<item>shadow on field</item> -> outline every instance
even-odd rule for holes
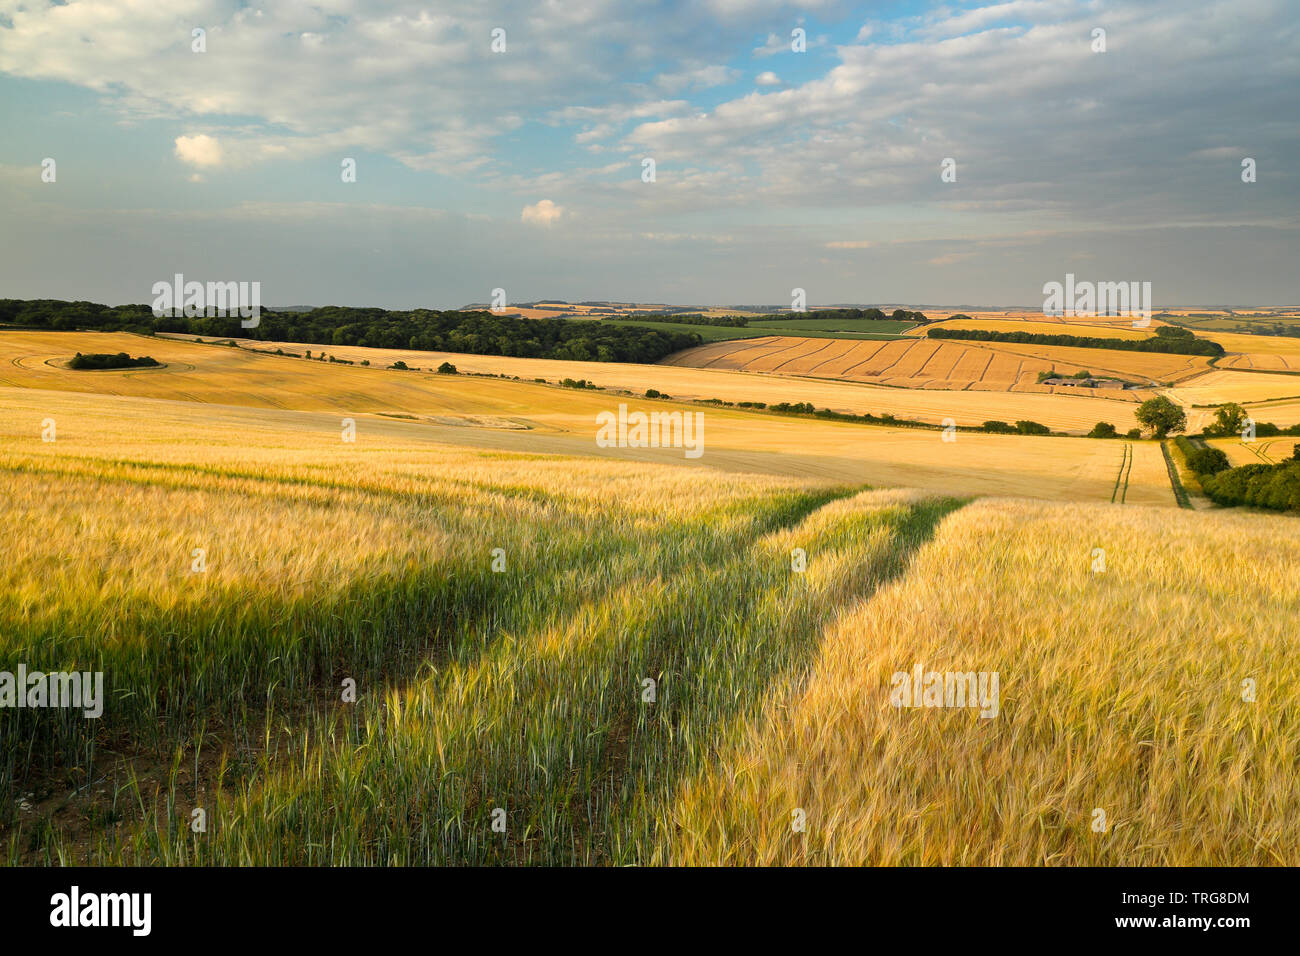
[[[152,819],[175,837],[187,822],[169,811],[214,788],[213,776],[240,790],[271,773],[277,759],[365,736],[369,710],[413,682],[434,681],[445,669],[470,670],[504,633],[551,627],[605,591],[607,576],[588,572],[594,566],[620,573],[674,577],[683,564],[706,556],[718,560],[745,535],[781,526],[848,492],[793,493],[760,503],[730,533],[700,536],[714,515],[691,515],[650,529],[630,520],[597,521],[570,503],[530,488],[492,487],[488,496],[501,503],[494,518],[466,520],[458,553],[394,576],[365,574],[294,595],[214,587],[193,603],[160,602],[147,594],[134,594],[40,622],[14,621],[14,636],[0,651],[0,670],[14,671],[19,661],[42,660],[47,668],[104,670],[108,705],[97,722],[60,708],[0,710],[0,844],[9,844],[11,859],[53,862],[62,831],[113,842],[116,821],[143,811],[148,793],[164,794],[168,820]],[[188,488],[214,481],[263,477],[124,462],[130,475],[105,479]],[[545,506],[549,525],[523,528],[510,500]],[[457,496],[444,492],[410,495],[407,504],[451,512]],[[504,545],[511,555],[510,574],[493,573],[487,558],[491,545]],[[355,678],[363,703],[350,707],[340,704],[340,680]],[[701,546],[655,548],[664,533]],[[322,482],[332,493],[341,490],[337,482]]]

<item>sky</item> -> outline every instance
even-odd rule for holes
[[[0,0],[0,297],[150,302],[152,285],[182,272],[188,281],[260,281],[263,304],[454,308],[504,292],[507,303],[546,298],[730,305],[790,303],[797,287],[809,303],[1039,306],[1051,280],[1150,281],[1155,306],[1300,304],[1300,4],[1293,0],[1099,2],[1095,0],[1012,0],[996,3],[566,0],[435,2],[152,0]]]

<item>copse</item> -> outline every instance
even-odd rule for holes
[[[1117,429],[1112,423],[1106,422],[1098,422],[1087,435],[1087,437],[1094,438],[1104,438],[1108,439],[1117,437]]]
[[[161,364],[149,356],[134,358],[123,352],[113,354],[105,353],[93,353],[85,354],[78,352],[68,363],[69,368],[79,370],[96,370],[119,369],[142,367],[155,367]]]

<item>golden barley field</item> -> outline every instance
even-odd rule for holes
[[[1248,372],[1215,368],[1192,380],[1169,389],[1164,393],[1179,403],[1187,405],[1210,405],[1232,402],[1244,405],[1283,399],[1300,399],[1300,376]]]
[[[11,864],[323,865],[765,863],[1295,863],[1297,800],[1286,769],[1300,730],[1287,622],[1295,619],[1300,530],[1258,515],[1175,511],[1156,443],[933,433],[706,409],[720,464],[592,446],[590,410],[609,396],[488,379],[523,403],[554,394],[559,410],[525,429],[445,423],[502,414],[478,380],[446,376],[435,385],[440,421],[357,413],[349,434],[330,385],[340,371],[380,382],[409,373],[350,369],[177,343],[196,358],[192,400],[43,387],[0,386],[0,517],[15,534],[0,579],[0,668],[101,669],[109,691],[104,716],[94,723],[62,711],[0,710],[0,851]],[[888,674],[917,665],[1000,673],[999,716],[887,708]],[[255,404],[264,360],[291,396],[313,376],[322,407],[300,410]],[[1052,502],[1018,497],[1011,475],[1035,466],[1058,471]],[[203,368],[208,354],[227,360],[245,403],[219,403],[221,371]],[[1253,704],[1233,696],[1246,677],[1259,683]],[[893,458],[852,457],[869,444],[893,448]],[[1088,828],[1096,807],[1111,821],[1106,834]],[[870,461],[894,469],[865,482]]]
[[[1230,354],[1222,358],[1216,363],[1217,367],[1227,369],[1251,369],[1259,371],[1300,371],[1300,339],[1292,336],[1273,336],[1211,331],[1197,331],[1198,336],[1220,343]]]
[[[1276,464],[1284,459],[1291,457],[1296,446],[1300,441],[1295,435],[1277,438],[1257,438],[1253,441],[1246,442],[1238,438],[1209,440],[1209,444],[1224,451],[1233,467],[1254,464]]]
[[[775,691],[729,752],[681,788],[663,821],[657,859],[674,863],[1033,865],[1295,865],[1300,859],[1300,792],[1291,783],[1300,728],[1300,669],[1289,650],[1300,605],[1300,526],[1242,515],[976,502],[949,516],[915,556],[907,574],[839,614],[823,634],[809,671]],[[920,664],[927,670],[998,673],[1002,706],[992,719],[967,709],[899,708],[891,704],[891,676]],[[1104,571],[1094,571],[1096,548],[1104,550]],[[791,827],[795,810],[803,814],[804,830]]]

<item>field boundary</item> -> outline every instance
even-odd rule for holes
[[[1160,444],[1175,498],[1180,508],[1189,509],[1194,508],[1177,472],[1177,468],[1169,451],[1168,442],[1162,440]]]

